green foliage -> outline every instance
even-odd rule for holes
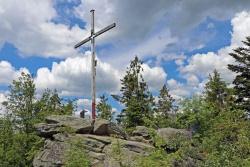
[[[5,104],[8,111],[10,111],[10,112],[15,128],[21,131],[21,132],[30,133],[33,131],[33,126],[36,121],[36,114],[34,110],[35,102],[35,87],[34,82],[32,78],[29,74],[21,73],[21,76],[17,79],[19,80],[14,80],[10,86],[10,93],[8,99],[8,100]]]
[[[163,117],[168,117],[168,115],[175,112],[173,104],[174,102],[174,100],[169,93],[169,91],[166,86],[165,84],[164,84],[160,91],[159,97],[158,98],[158,102],[156,106],[157,106],[157,113],[158,113]]]
[[[45,92],[40,100],[35,99],[35,87],[33,79],[30,74],[21,73],[21,76],[16,80],[14,80],[10,86],[10,93],[7,101],[3,103],[7,111],[3,118],[0,118],[0,166],[9,167],[15,167],[32,166],[32,162],[35,155],[43,145],[43,140],[35,134],[34,128],[34,124],[42,121],[46,115],[50,114],[51,111],[58,109],[59,100],[60,100],[56,92],[52,93],[48,91]]]
[[[139,158],[136,163],[136,167],[164,167],[171,166],[170,158],[168,154],[162,149],[158,149],[154,151],[148,156]]]
[[[16,133],[13,128],[12,123],[9,118],[1,118],[0,123],[1,121],[0,132],[0,166],[7,167],[13,167],[32,166],[31,164],[34,156],[43,144],[43,140],[34,134],[32,133],[27,134],[22,132],[20,133]]]
[[[96,108],[97,108],[98,117],[104,119],[111,121],[112,119],[112,109],[111,105],[108,104],[108,99],[105,95],[101,95],[103,96],[100,96],[100,102],[98,103]]]
[[[118,162],[121,167],[124,167],[125,166],[122,161],[124,156],[123,151],[122,153],[121,143],[118,138],[117,140],[116,138],[116,143],[112,144],[112,148],[111,149],[112,153],[111,154],[113,159]]]
[[[154,117],[150,119],[154,120],[152,121],[154,122],[149,124],[154,124],[154,126],[158,128],[169,127],[176,127],[177,125],[175,124],[176,120],[175,111],[176,113],[176,108],[174,105],[174,100],[169,93],[169,91],[166,86],[165,84],[164,84],[160,91],[160,93],[158,97],[158,101],[156,105]]]
[[[237,110],[232,111],[224,111],[221,115],[216,117],[211,123],[211,127],[206,131],[207,133],[203,138],[201,145],[201,149],[206,153],[205,160],[205,166],[245,166],[242,164],[249,163],[250,153],[250,132],[249,130],[250,126],[250,122],[241,118],[245,117],[244,116],[244,112]]]
[[[250,37],[247,37],[245,41],[243,41],[244,45],[244,47],[239,47],[229,54],[235,59],[236,63],[237,64],[232,64],[228,65],[228,68],[232,71],[237,73],[237,75],[233,82],[235,90],[236,90],[236,102],[240,108],[245,110],[249,112],[250,113],[250,66],[250,49],[249,51],[250,43]]]
[[[227,101],[229,94],[229,89],[228,89],[226,84],[224,80],[223,82],[220,76],[220,75],[217,70],[214,70],[213,75],[209,74],[209,80],[206,84],[205,86],[205,90],[204,94],[206,102],[212,106],[215,108],[213,109],[217,109],[220,111],[227,106]]]
[[[136,125],[143,125],[144,123],[143,119],[146,117],[148,118],[152,117],[153,111],[152,111],[154,104],[154,100],[152,94],[149,92],[148,87],[142,76],[141,72],[143,71],[142,64],[142,62],[137,58],[139,57],[135,57],[135,58],[130,64],[123,79],[121,81],[121,92],[122,96],[118,98],[120,102],[124,104],[125,108],[123,111],[124,115],[123,119],[122,120],[126,128],[138,126]]]
[[[38,115],[36,116],[42,121],[44,121],[45,117],[49,115],[72,115],[72,114],[74,110],[74,106],[73,101],[70,100],[65,103],[62,103],[62,101],[59,96],[56,90],[52,91],[48,89],[46,89],[43,93],[41,98],[38,100],[37,101],[35,105],[35,111],[36,111]]]
[[[70,144],[70,149],[67,150],[65,154],[66,161],[65,162],[65,167],[88,167],[90,166],[90,162],[88,157],[86,153],[85,152],[84,146],[83,142],[79,139],[75,139],[71,141],[70,140],[69,146]]]

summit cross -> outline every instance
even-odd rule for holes
[[[93,9],[89,12],[91,12],[91,35],[85,39],[78,43],[74,46],[75,49],[88,42],[91,41],[91,56],[92,54],[91,61],[91,87],[92,105],[92,120],[95,121],[96,117],[96,80],[95,82],[96,76],[96,71],[97,61],[95,58],[95,38],[100,35],[109,30],[115,27],[116,25],[116,23],[114,23],[106,27],[95,33],[94,24],[94,11]]]

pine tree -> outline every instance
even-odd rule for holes
[[[123,117],[125,127],[133,127],[139,125],[143,125],[144,123],[144,118],[148,118],[152,117],[152,106],[154,105],[153,101],[154,101],[152,94],[149,92],[148,87],[141,74],[143,70],[142,65],[142,61],[139,60],[137,55],[133,61],[131,61],[130,65],[127,69],[126,73],[124,77],[121,81],[121,86],[122,84],[121,91],[122,95],[119,99],[121,103],[123,103],[125,107],[124,112],[124,119]]]
[[[169,114],[173,114],[174,110],[174,105],[173,107],[174,100],[169,93],[169,91],[166,86],[165,84],[164,84],[160,91],[160,93],[158,97],[157,110],[157,114],[158,112],[161,116],[166,117],[168,117]]]
[[[159,128],[161,127],[161,128],[165,127],[174,126],[172,123],[174,122],[175,117],[174,113],[175,114],[176,109],[173,103],[174,103],[174,100],[169,93],[169,91],[166,86],[165,84],[164,84],[160,91],[158,98],[158,100],[156,104],[155,112],[153,121],[154,125],[155,126]]]
[[[243,42],[245,46],[244,47],[240,47],[234,50],[234,52],[229,54],[235,59],[235,60],[237,64],[229,64],[228,67],[230,70],[237,73],[237,75],[233,82],[235,90],[236,90],[236,103],[238,104],[240,108],[244,109],[250,113],[250,37],[247,37],[245,42],[244,40]]]
[[[103,96],[100,96],[100,101],[97,105],[97,109],[98,117],[104,119],[111,121],[112,119],[112,109],[111,105],[108,104],[108,99],[105,95],[101,95]]]
[[[222,80],[218,71],[216,70],[214,70],[213,75],[209,74],[209,81],[206,83],[205,88],[204,97],[205,95],[205,101],[206,101],[210,104],[217,109],[221,110],[225,107],[226,103],[226,101],[228,94],[228,89],[226,84],[225,81]]]

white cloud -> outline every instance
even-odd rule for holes
[[[185,87],[185,85],[179,82],[174,79],[171,79],[167,80],[167,85],[169,89],[169,93],[170,93],[172,97],[178,100],[178,99],[182,99],[184,97],[188,96],[190,94],[189,90],[185,89],[184,85]]]
[[[20,77],[21,72],[29,73],[29,71],[25,68],[21,68],[18,70],[17,70],[7,61],[0,61],[0,85],[7,85],[11,84],[12,80],[17,79],[19,75]]]
[[[34,55],[46,57],[52,56],[55,57],[64,57],[73,56],[76,52],[73,48],[74,44],[85,36],[87,35],[85,30],[81,30],[77,25],[71,28],[63,24],[54,24],[51,20],[57,16],[56,10],[54,9],[52,0],[44,0],[40,1],[28,0],[22,1],[10,0],[6,1],[4,0],[0,0],[0,15],[1,19],[0,30],[0,47],[6,42],[12,43],[16,46],[23,56],[32,56]]]
[[[106,60],[117,67],[124,67],[129,61],[133,59],[136,54],[140,59],[144,60],[143,59],[156,56],[161,58],[164,59],[170,58],[170,56],[166,58],[166,54],[162,55],[162,53],[166,48],[166,46],[176,42],[178,39],[171,36],[169,29],[164,29],[161,33],[147,37],[138,43],[134,44],[134,46],[127,50],[121,53],[114,53],[111,55],[117,54],[115,60],[113,56],[105,58]],[[172,60],[175,57],[171,57]]]
[[[250,30],[250,11],[246,12],[247,11],[244,11],[239,13],[232,19],[231,23],[233,27],[233,29],[231,41],[231,45],[235,46],[241,46],[242,44],[242,40],[245,40],[245,36],[246,37],[250,35],[249,28]]]
[[[208,75],[213,72],[214,69],[216,69],[220,72],[221,76],[227,83],[231,83],[236,74],[227,69],[227,65],[235,63],[234,59],[228,54],[234,49],[242,45],[241,41],[245,40],[245,37],[250,35],[249,28],[250,30],[250,13],[242,12],[235,15],[231,22],[233,29],[231,41],[230,45],[220,49],[218,52],[210,52],[202,54],[196,54],[191,56],[188,60],[187,64],[183,66],[183,63],[178,63],[180,72],[183,77],[187,82],[185,85],[181,84],[174,80],[168,80],[168,84],[170,87],[172,93],[176,96],[189,96],[193,93],[201,93],[207,80]]]
[[[89,52],[87,52],[81,57],[68,58],[64,61],[57,63],[53,63],[51,70],[46,67],[38,69],[36,78],[35,79],[35,83],[37,88],[40,92],[47,88],[53,89],[57,89],[60,95],[69,96],[69,95],[76,96],[80,96],[89,97],[91,92],[90,90],[91,82],[91,66],[90,62],[91,60],[91,56]],[[97,87],[97,94],[107,93],[111,94],[114,93],[118,93],[120,86],[120,79],[124,76],[124,71],[121,71],[113,67],[109,64],[102,61],[98,59],[97,68],[97,74],[96,79]],[[151,90],[158,90],[165,82],[167,75],[164,70],[160,67],[150,67],[146,64],[143,64],[144,72],[143,70],[143,75]]]
[[[107,25],[114,21],[118,23],[119,28],[119,36],[121,34],[129,39],[134,38],[134,39],[143,38],[151,31],[156,27],[152,26],[153,25],[162,24],[166,24],[170,27],[172,31],[184,32],[192,27],[194,27],[203,21],[208,17],[216,19],[223,20],[230,19],[235,13],[246,9],[250,6],[250,2],[245,0],[238,0],[237,2],[234,0],[219,1],[215,0],[206,1],[194,0],[182,0],[178,1],[166,0],[159,0],[155,1],[149,0],[129,0],[125,1],[111,0],[105,0],[101,1],[97,0],[82,0],[80,5],[75,8],[75,13],[80,17],[90,23],[90,16],[89,11],[92,9],[96,9],[96,23],[99,28]]]
[[[188,64],[185,66],[180,68],[180,72],[185,76],[185,78],[189,80],[190,78],[195,76],[197,78],[203,79],[207,78],[208,74],[213,72],[214,69],[216,69],[220,72],[222,76],[227,82],[231,82],[234,77],[234,76],[231,71],[230,72],[227,68],[227,64],[231,64],[234,61],[232,57],[228,55],[228,53],[223,51],[222,54],[218,54],[213,52],[209,52],[205,54],[196,54],[191,57],[188,61]]]
[[[120,50],[131,50],[132,56],[134,52],[138,52],[143,56],[150,53],[158,55],[158,52],[162,52],[172,39],[177,39],[181,40],[184,37],[180,34],[185,34],[189,29],[198,25],[208,17],[224,20],[229,19],[237,12],[249,8],[250,2],[245,0],[233,1],[235,0],[229,0],[225,3],[214,0],[210,1],[200,1],[188,0],[184,1],[158,0],[157,2],[150,0],[130,0],[126,1],[110,0],[82,0],[80,5],[74,8],[74,12],[69,13],[73,13],[87,23],[86,29],[81,29],[77,26],[70,27],[64,24],[59,23],[55,24],[52,20],[58,16],[55,7],[56,3],[52,0],[35,1],[33,0],[18,1],[14,0],[0,0],[0,15],[1,19],[0,30],[0,46],[6,42],[14,44],[23,56],[30,56],[59,57],[63,58],[68,57],[75,56],[76,52],[73,48],[74,44],[88,35],[90,26],[90,15],[89,10],[93,8],[96,9],[96,30],[108,25],[113,22],[117,22],[117,27],[111,32],[101,36],[98,40],[98,44],[100,44],[112,42],[116,47],[118,51],[111,57],[116,56],[117,60],[122,58],[118,56]],[[169,32],[170,40],[163,35],[165,30]],[[181,43],[185,42],[191,45],[191,41],[184,39]],[[202,46],[202,43],[198,42],[196,46]],[[177,40],[173,41],[173,45],[177,43]],[[159,40],[160,36],[163,39]],[[127,58],[127,61],[131,59]]]
[[[250,35],[249,28],[250,30],[250,13],[244,12],[243,12],[236,14],[236,15],[232,20],[231,22],[233,29],[231,41],[231,45],[220,49],[218,52],[209,52],[205,54],[196,54],[192,56],[188,59],[188,64],[180,67],[180,71],[183,75],[190,76],[194,76],[194,75],[199,78],[203,79],[207,77],[210,72],[211,74],[213,70],[216,69],[221,73],[222,78],[228,82],[231,82],[235,76],[236,75],[229,70],[228,71],[227,65],[230,64],[235,63],[234,60],[229,54],[233,49],[238,47],[242,45],[241,41],[245,40],[245,37]]]
[[[142,73],[145,80],[149,86],[149,89],[155,91],[153,90],[159,91],[165,83],[167,76],[167,75],[162,67],[154,67],[150,68],[147,64],[143,64],[143,71]]]
[[[194,50],[204,47],[204,44],[210,40],[209,36],[216,35],[212,33],[202,32],[198,35],[192,32],[193,29],[202,23],[208,18],[216,20],[230,20],[236,13],[245,9],[249,9],[250,5],[250,1],[242,0],[235,1],[235,0],[220,1],[214,0],[207,1],[193,0],[182,0],[178,1],[166,0],[160,0],[156,1],[148,0],[129,0],[125,1],[111,0],[106,0],[102,1],[96,0],[82,0],[80,5],[75,8],[75,14],[87,22],[87,28],[90,24],[90,9],[96,9],[96,20],[97,30],[113,22],[117,22],[117,27],[110,32],[102,36],[99,42],[113,43],[114,45],[112,52],[107,51],[104,49],[103,53],[99,54],[102,59],[105,54],[105,59],[112,64],[118,67],[123,66],[128,63],[136,53],[142,59],[148,56],[162,57],[164,61],[164,57],[168,57],[166,53],[175,53],[181,50]],[[120,54],[124,52],[125,54]]]
[[[42,68],[38,69],[37,73],[37,77],[35,78],[35,82],[38,90],[42,90],[48,88],[53,89],[57,89],[61,95],[71,95],[86,96],[90,96],[91,72],[91,57],[88,51],[84,56],[72,58],[67,58],[66,60],[59,63],[54,63],[50,71],[48,68]],[[96,79],[97,85],[97,93],[109,92],[110,93],[115,92],[119,89],[120,79],[120,72],[108,64],[98,60],[97,67],[97,75]]]
[[[10,83],[13,79],[15,75],[15,70],[9,62],[5,61],[0,61],[0,84],[5,84],[5,85]]]

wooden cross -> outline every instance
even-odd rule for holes
[[[92,74],[91,83],[91,87],[92,105],[92,120],[95,121],[96,117],[96,112],[95,108],[96,104],[96,84],[95,80],[96,74],[96,69],[97,61],[95,58],[95,38],[100,35],[109,30],[115,27],[116,25],[116,23],[114,23],[106,27],[95,33],[94,26],[94,11],[93,9],[90,11],[92,15],[91,22],[91,35],[74,46],[75,49],[88,42],[89,41],[91,41],[91,51],[92,55],[91,62],[91,76]]]

